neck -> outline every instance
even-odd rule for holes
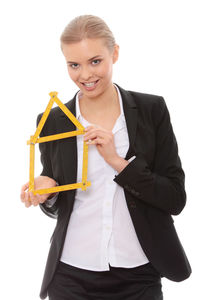
[[[83,94],[80,98],[79,104],[80,102],[80,109],[81,107],[83,111],[88,110],[86,111],[90,111],[90,113],[94,113],[97,114],[97,112],[102,112],[106,111],[112,107],[112,105],[114,105],[118,104],[118,96],[117,91],[114,85],[111,83],[109,87],[101,94],[96,97],[90,98],[89,98],[84,95]]]

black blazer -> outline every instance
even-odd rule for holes
[[[117,85],[121,93],[125,117],[128,131],[130,146],[125,158],[126,160],[136,154],[136,159],[129,163],[113,180],[124,188],[125,196],[129,212],[142,248],[149,260],[162,276],[174,281],[181,281],[189,277],[191,270],[188,260],[177,235],[171,215],[178,215],[184,207],[186,202],[186,195],[184,185],[184,174],[178,152],[176,140],[173,131],[168,110],[163,97],[154,95],[146,94],[125,90]],[[77,168],[77,155],[76,136],[64,139],[39,144],[43,169],[41,175],[48,176],[55,179],[60,185],[74,183],[76,182]],[[41,300],[47,296],[47,288],[52,279],[61,254],[68,225],[74,202],[76,190],[60,192],[56,203],[50,208],[43,204],[39,206],[49,216],[57,218],[57,224],[51,239],[51,244],[40,294]],[[44,136],[74,130],[75,127],[62,111],[57,107],[52,109],[41,133]],[[65,104],[75,116],[75,97]],[[39,114],[37,124],[43,115]]]

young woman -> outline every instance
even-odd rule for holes
[[[38,204],[47,215],[58,219],[53,235],[40,296],[42,300],[48,295],[50,300],[82,300],[86,299],[131,300],[163,299],[161,277],[165,277],[174,281],[180,281],[188,278],[191,272],[190,266],[176,233],[171,215],[178,215],[185,206],[186,200],[184,185],[184,174],[178,154],[177,145],[170,120],[169,113],[163,98],[159,96],[129,91],[112,82],[112,74],[113,64],[118,60],[119,50],[112,33],[103,20],[98,17],[90,15],[83,15],[72,20],[67,26],[61,36],[61,48],[66,60],[69,76],[80,89],[66,105],[86,129],[84,136],[73,137],[57,141],[40,144],[41,157],[43,171],[35,180],[36,189],[77,182],[81,180],[83,138],[89,144],[88,179],[92,184],[86,191],[76,190],[61,192],[57,195],[32,195],[28,190],[28,183],[22,187],[21,199],[27,207]],[[52,109],[40,136],[75,130],[75,126],[66,117],[59,107]],[[39,114],[37,122],[42,118]]]

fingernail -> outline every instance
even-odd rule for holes
[[[85,143],[88,144],[92,144],[92,140],[89,140]]]

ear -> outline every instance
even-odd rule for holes
[[[114,46],[113,55],[113,64],[118,60],[119,54],[119,45],[115,44]]]

